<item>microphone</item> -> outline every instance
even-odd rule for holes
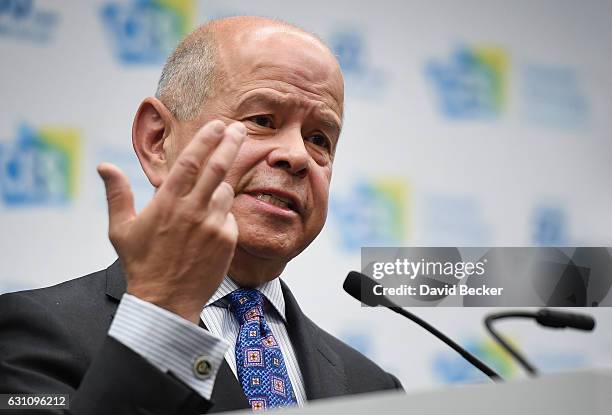
[[[400,307],[384,296],[378,296],[373,293],[373,288],[379,284],[375,281],[366,275],[352,270],[347,276],[344,282],[343,287],[346,292],[354,298],[363,303],[370,306],[383,306],[411,320],[429,332],[448,345],[470,363],[490,378],[496,382],[503,381],[500,375],[484,363],[434,327],[414,314],[407,311]]]
[[[536,313],[535,320],[541,325],[553,328],[571,328],[586,331],[592,331],[595,327],[595,321],[592,316],[585,314],[572,313],[551,309],[541,309]]]
[[[538,370],[520,351],[505,340],[493,327],[493,322],[497,320],[511,318],[529,318],[533,319],[539,324],[545,327],[556,328],[571,328],[586,331],[592,331],[595,327],[596,323],[593,317],[589,315],[550,309],[541,309],[536,312],[522,311],[510,311],[488,314],[484,321],[484,325],[496,342],[506,350],[531,376],[538,376]]]

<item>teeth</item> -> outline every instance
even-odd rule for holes
[[[289,209],[290,202],[289,202],[285,200],[269,194],[256,194],[255,196],[257,199],[281,208]]]

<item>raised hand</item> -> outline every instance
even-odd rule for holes
[[[227,127],[220,121],[211,121],[199,130],[177,159],[166,178],[151,201],[140,214],[136,215],[132,192],[126,176],[115,166],[105,163],[98,166],[98,172],[105,183],[109,215],[109,237],[121,260],[126,273],[128,293],[164,308],[197,324],[202,309],[219,285],[226,274],[233,257],[238,235],[236,220],[230,211],[235,193],[231,186],[223,181],[237,154],[247,132],[242,123],[234,123]]]

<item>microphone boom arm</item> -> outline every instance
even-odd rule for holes
[[[489,333],[503,349],[505,349],[531,376],[538,376],[538,371],[534,365],[530,363],[524,355],[517,348],[513,346],[500,335],[493,327],[493,321],[506,318],[535,318],[536,314],[532,312],[525,312],[517,311],[515,312],[505,312],[495,313],[487,315],[484,321],[484,324]]]
[[[568,328],[585,331],[592,331],[595,327],[596,323],[593,317],[589,315],[544,308],[536,312],[522,311],[510,311],[488,314],[484,321],[484,325],[494,339],[532,376],[538,376],[538,371],[534,365],[529,362],[519,350],[508,342],[494,329],[493,324],[494,321],[507,318],[528,318],[533,319],[540,325],[546,327],[559,329]]]
[[[416,315],[407,311],[400,307],[387,307],[391,310],[409,319],[426,330],[428,331],[448,345],[470,363],[476,367],[494,381],[498,382],[503,381],[500,375],[488,366],[478,359],[447,336],[431,325]]]

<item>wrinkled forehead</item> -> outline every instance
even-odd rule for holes
[[[238,77],[245,79],[256,76],[263,71],[275,78],[283,78],[297,85],[303,84],[306,89],[312,88],[325,90],[338,104],[340,116],[342,112],[344,89],[342,74],[338,63],[332,53],[320,40],[309,34],[290,27],[276,26],[266,26],[257,28],[248,28],[228,33],[219,40],[219,52],[224,73],[231,78]]]

